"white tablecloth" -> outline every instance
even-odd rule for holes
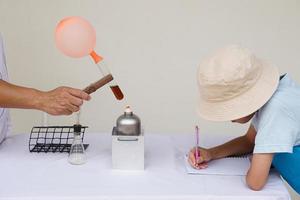
[[[145,171],[136,172],[124,171],[117,171],[111,170],[111,138],[109,134],[86,133],[85,142],[90,144],[87,151],[88,161],[86,164],[79,166],[70,165],[67,161],[67,153],[30,153],[28,150],[28,134],[24,134],[8,138],[0,147],[0,199],[4,200],[20,199],[24,200],[31,199],[36,199],[40,200],[45,199],[53,200],[70,199],[90,200],[101,199],[177,199],[187,200],[196,199],[228,199],[228,200],[239,199],[286,200],[290,198],[288,193],[282,181],[276,172],[272,172],[266,185],[263,190],[258,192],[248,189],[245,183],[245,177],[239,176],[226,176],[190,175],[186,174],[183,163],[184,155],[193,143],[193,139],[192,135],[163,135],[147,134],[145,140],[145,164],[146,166]],[[210,139],[210,144],[216,143],[214,139]]]

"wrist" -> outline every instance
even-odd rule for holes
[[[217,153],[215,148],[214,148],[207,149],[208,152],[210,156],[210,159],[213,160],[218,158],[217,155]]]
[[[34,104],[31,106],[35,109],[42,111],[45,111],[45,107],[46,103],[45,105],[46,97],[46,92],[41,91],[39,90],[33,89],[33,99],[32,103]]]

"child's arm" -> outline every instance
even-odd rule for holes
[[[246,178],[247,185],[252,189],[255,190],[261,190],[265,184],[267,180],[269,172],[273,157],[273,154],[271,153],[262,153],[258,154],[254,154],[252,158],[250,169],[248,171]]]
[[[249,128],[245,135],[234,139],[224,144],[208,149],[199,148],[198,150],[201,151],[202,156],[199,163],[195,163],[194,154],[195,149],[192,149],[189,155],[189,161],[193,167],[199,169],[207,167],[206,161],[207,162],[211,160],[220,158],[232,155],[236,155],[249,153],[253,151],[256,132],[255,128],[251,124]],[[273,157],[273,153],[262,153],[258,154],[254,154],[252,158],[250,169],[248,171],[246,178],[247,185],[254,190],[261,190],[264,186],[267,180],[269,172]]]
[[[254,147],[254,142],[256,134],[256,130],[255,129],[251,124],[247,132],[244,136],[241,136],[230,141],[221,145],[208,149],[212,157],[212,159],[216,159],[221,158],[232,155],[237,155],[246,154],[252,152]]]
[[[199,148],[198,147],[198,151],[200,151],[200,158],[196,162],[195,155],[195,148],[194,148],[190,151],[188,160],[191,165],[192,166],[197,169],[199,169],[207,167],[206,161],[207,163],[211,160],[221,158],[232,155],[237,155],[246,154],[252,152],[254,147],[254,142],[256,134],[256,130],[255,129],[251,124],[249,128],[245,135],[234,139],[226,143],[209,149]]]

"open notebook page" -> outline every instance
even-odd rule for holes
[[[238,175],[243,176],[241,175],[246,175],[248,170],[250,166],[250,160],[248,156],[238,157],[228,157],[210,161],[207,168],[198,170],[199,169],[195,169],[188,163],[187,156],[185,158],[185,166],[188,174],[193,174],[214,175]]]

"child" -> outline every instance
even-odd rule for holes
[[[232,155],[253,153],[251,164],[246,177],[247,185],[254,190],[261,190],[266,183],[271,165],[273,165],[281,175],[290,185],[296,192],[300,193],[300,87],[286,74],[280,77],[276,68],[263,61],[256,57],[247,50],[237,46],[229,46],[216,52],[213,56],[206,59],[201,63],[198,74],[198,82],[200,94],[199,111],[200,116],[207,120],[218,121],[230,121],[240,123],[246,123],[251,120],[251,124],[246,134],[219,146],[207,149],[198,147],[201,157],[195,161],[195,147],[189,152],[189,162],[195,169],[201,169],[208,166],[210,160],[216,159]]]

